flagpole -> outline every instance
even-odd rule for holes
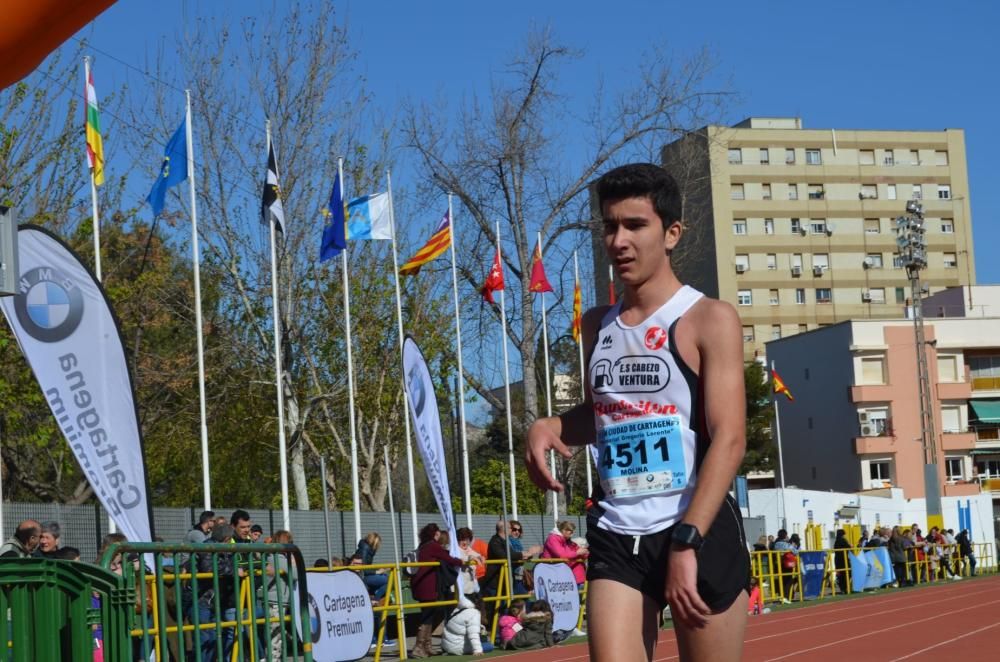
[[[192,220],[192,249],[194,268],[194,284],[197,352],[198,356],[198,374],[201,446],[204,502],[204,510],[211,510],[211,501],[208,434],[207,425],[205,382],[202,304],[200,282],[200,251],[199,246],[194,162],[193,151],[193,133],[190,94],[190,90],[185,90],[186,100],[186,124],[187,164]]]
[[[361,526],[359,477],[358,468],[358,454],[356,430],[353,366],[349,283],[348,268],[348,247],[341,252],[342,260],[342,279],[344,292],[345,334],[348,381],[350,436],[352,493],[355,541],[360,540]],[[346,188],[343,172],[343,158],[338,158],[338,174],[341,185],[342,199],[347,201]]]
[[[95,168],[88,168],[90,175],[90,183],[92,202],[93,228],[95,259],[95,275],[98,282],[102,281],[101,257],[100,244],[100,225],[96,182],[95,175]],[[84,56],[85,80],[85,90],[88,89],[90,78],[90,60],[89,56]],[[84,103],[87,104],[88,100],[85,95]]]
[[[283,525],[284,530],[291,530],[288,486],[287,453],[284,419],[283,375],[281,353],[281,327],[279,309],[277,261],[275,220],[273,213],[268,213],[269,219],[271,261],[272,275],[272,306],[277,404],[279,444],[279,456]],[[270,155],[271,143],[270,121],[266,120],[266,143],[268,157]],[[278,176],[277,158],[275,160],[275,175]]]
[[[392,482],[388,481],[387,490],[390,512],[390,519],[393,536],[393,557],[395,564],[395,573],[394,578],[396,582],[401,582],[402,573],[400,559],[401,559],[393,497]],[[398,630],[398,641],[400,645],[401,658],[405,659],[406,649],[405,619],[399,619],[397,624]],[[384,461],[387,477],[390,471],[389,452],[388,445],[384,445]],[[401,585],[397,583],[396,587],[388,586],[388,592],[391,597],[394,587],[399,589],[398,595],[402,596]],[[391,211],[391,193],[390,195],[390,209]],[[390,178],[387,170],[387,180]],[[409,415],[408,410],[404,414]],[[392,212],[390,211],[390,222]]]
[[[505,305],[505,287],[500,292],[500,313],[502,329],[502,338],[505,398],[509,459],[509,466],[511,485],[512,513],[515,520],[519,520],[516,484],[516,478],[513,444],[512,416],[508,348],[508,338]],[[500,225],[497,221],[496,229],[497,259],[502,268],[502,252],[500,238]]]
[[[411,433],[408,406],[408,400],[405,377],[401,369],[405,432],[406,453],[409,491],[411,523],[413,539],[417,541],[418,533],[417,507]],[[401,302],[401,293],[398,263],[394,209],[391,179],[391,172],[387,169],[386,174],[390,224],[392,241],[391,245],[395,291],[398,336],[401,355],[403,350],[404,342]]]
[[[466,511],[467,528],[472,528],[472,515],[468,449],[467,442],[465,412],[464,381],[459,300],[457,282],[455,220],[452,209],[452,194],[448,193],[449,232],[451,236],[450,246],[451,252],[453,283],[453,292],[455,308],[455,321],[457,345],[457,360],[459,404],[460,435],[463,467],[464,493],[464,504]]]
[[[552,417],[551,388],[551,381],[549,367],[549,359],[547,325],[545,303],[545,292],[540,292],[541,309],[542,317],[543,349],[546,393],[546,416]],[[552,489],[551,493],[554,524],[558,525],[558,493]],[[550,471],[554,479],[556,476],[556,463],[554,451],[549,451]],[[539,253],[541,254],[541,249],[542,243],[540,231],[537,235]]]
[[[772,395],[775,417],[775,435],[777,444],[779,467],[780,491],[780,502],[782,514],[781,518],[782,524],[781,528],[787,529],[787,512],[785,500],[785,481],[781,439],[780,422],[778,400],[772,386]],[[771,364],[771,378],[773,382],[775,371],[775,363],[772,359]]]
[[[579,340],[577,341],[579,358],[580,382],[582,403],[586,398],[586,378],[585,361],[583,348],[582,323],[582,318],[579,333]],[[593,492],[593,486],[590,444],[585,449],[585,453],[587,488],[587,496],[589,499]],[[574,266],[575,290],[580,284],[578,265],[577,251],[574,250]],[[581,291],[581,316],[582,314],[582,289]]]

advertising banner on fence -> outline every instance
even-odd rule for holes
[[[342,662],[360,659],[367,655],[374,636],[374,614],[366,585],[359,575],[350,571],[332,572],[309,572],[307,580],[308,592],[307,601],[311,631],[312,659],[318,662]],[[301,619],[295,618],[300,638],[305,639],[301,630]],[[296,594],[295,604],[299,603]]]
[[[0,306],[59,426],[94,491],[123,534],[131,541],[150,541],[152,533],[143,455],[131,378],[127,366],[119,329],[102,288],[67,245],[43,228],[23,225],[19,230],[20,275],[15,297],[0,298]]]
[[[533,568],[534,578],[534,591],[536,599],[549,601],[553,614],[553,630],[573,630],[577,625],[580,609],[580,598],[574,574],[566,563],[539,563]]]
[[[865,551],[865,556],[868,563],[868,575],[866,583],[866,588],[878,588],[884,585],[895,581],[895,578],[887,548],[883,547]]]
[[[450,536],[450,555],[456,558],[460,557],[455,521],[452,509],[448,477],[443,448],[442,433],[435,392],[428,367],[420,349],[412,338],[406,336],[403,349],[403,366],[409,406],[418,448],[422,458],[429,484],[446,528]]]
[[[803,598],[808,600],[820,597],[825,576],[825,568],[827,555],[827,551],[804,551],[799,553],[799,557],[803,586]]]

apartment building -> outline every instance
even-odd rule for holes
[[[663,162],[682,185],[687,231],[673,259],[682,278],[710,295],[733,303],[741,314],[746,359],[761,355],[766,342],[848,319],[904,317],[910,294],[907,278],[897,256],[894,219],[904,213],[907,199],[921,198],[925,211],[930,266],[921,274],[930,291],[975,282],[964,134],[962,130],[924,131],[827,130],[804,129],[798,118],[751,118],[733,127],[708,126],[663,148]],[[603,250],[595,250],[598,293],[607,292],[607,268]]]
[[[794,403],[779,399],[780,428],[786,483],[805,489],[856,491],[902,488],[908,498],[925,496],[914,329],[911,320],[852,320],[766,343],[766,359],[772,362],[795,397]],[[983,490],[992,492],[995,516],[1000,515],[1000,317],[927,319],[925,329],[939,478],[944,496],[970,496]]]

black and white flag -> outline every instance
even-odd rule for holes
[[[267,173],[262,196],[262,222],[266,224],[270,219],[273,215],[277,231],[284,232],[284,217],[280,187],[278,181],[277,166],[273,146],[269,144]]]

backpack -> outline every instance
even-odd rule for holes
[[[785,570],[795,570],[797,566],[797,558],[794,552],[787,551],[782,554],[781,560],[782,568]]]
[[[419,568],[407,565],[408,564],[416,563],[418,559],[418,550],[412,550],[412,551],[405,553],[402,558],[403,568],[403,572],[406,576],[411,578],[415,576]]]
[[[437,570],[437,590],[438,598],[442,600],[450,600],[454,597],[453,593],[458,577],[459,571],[459,567],[450,565],[443,562]]]

